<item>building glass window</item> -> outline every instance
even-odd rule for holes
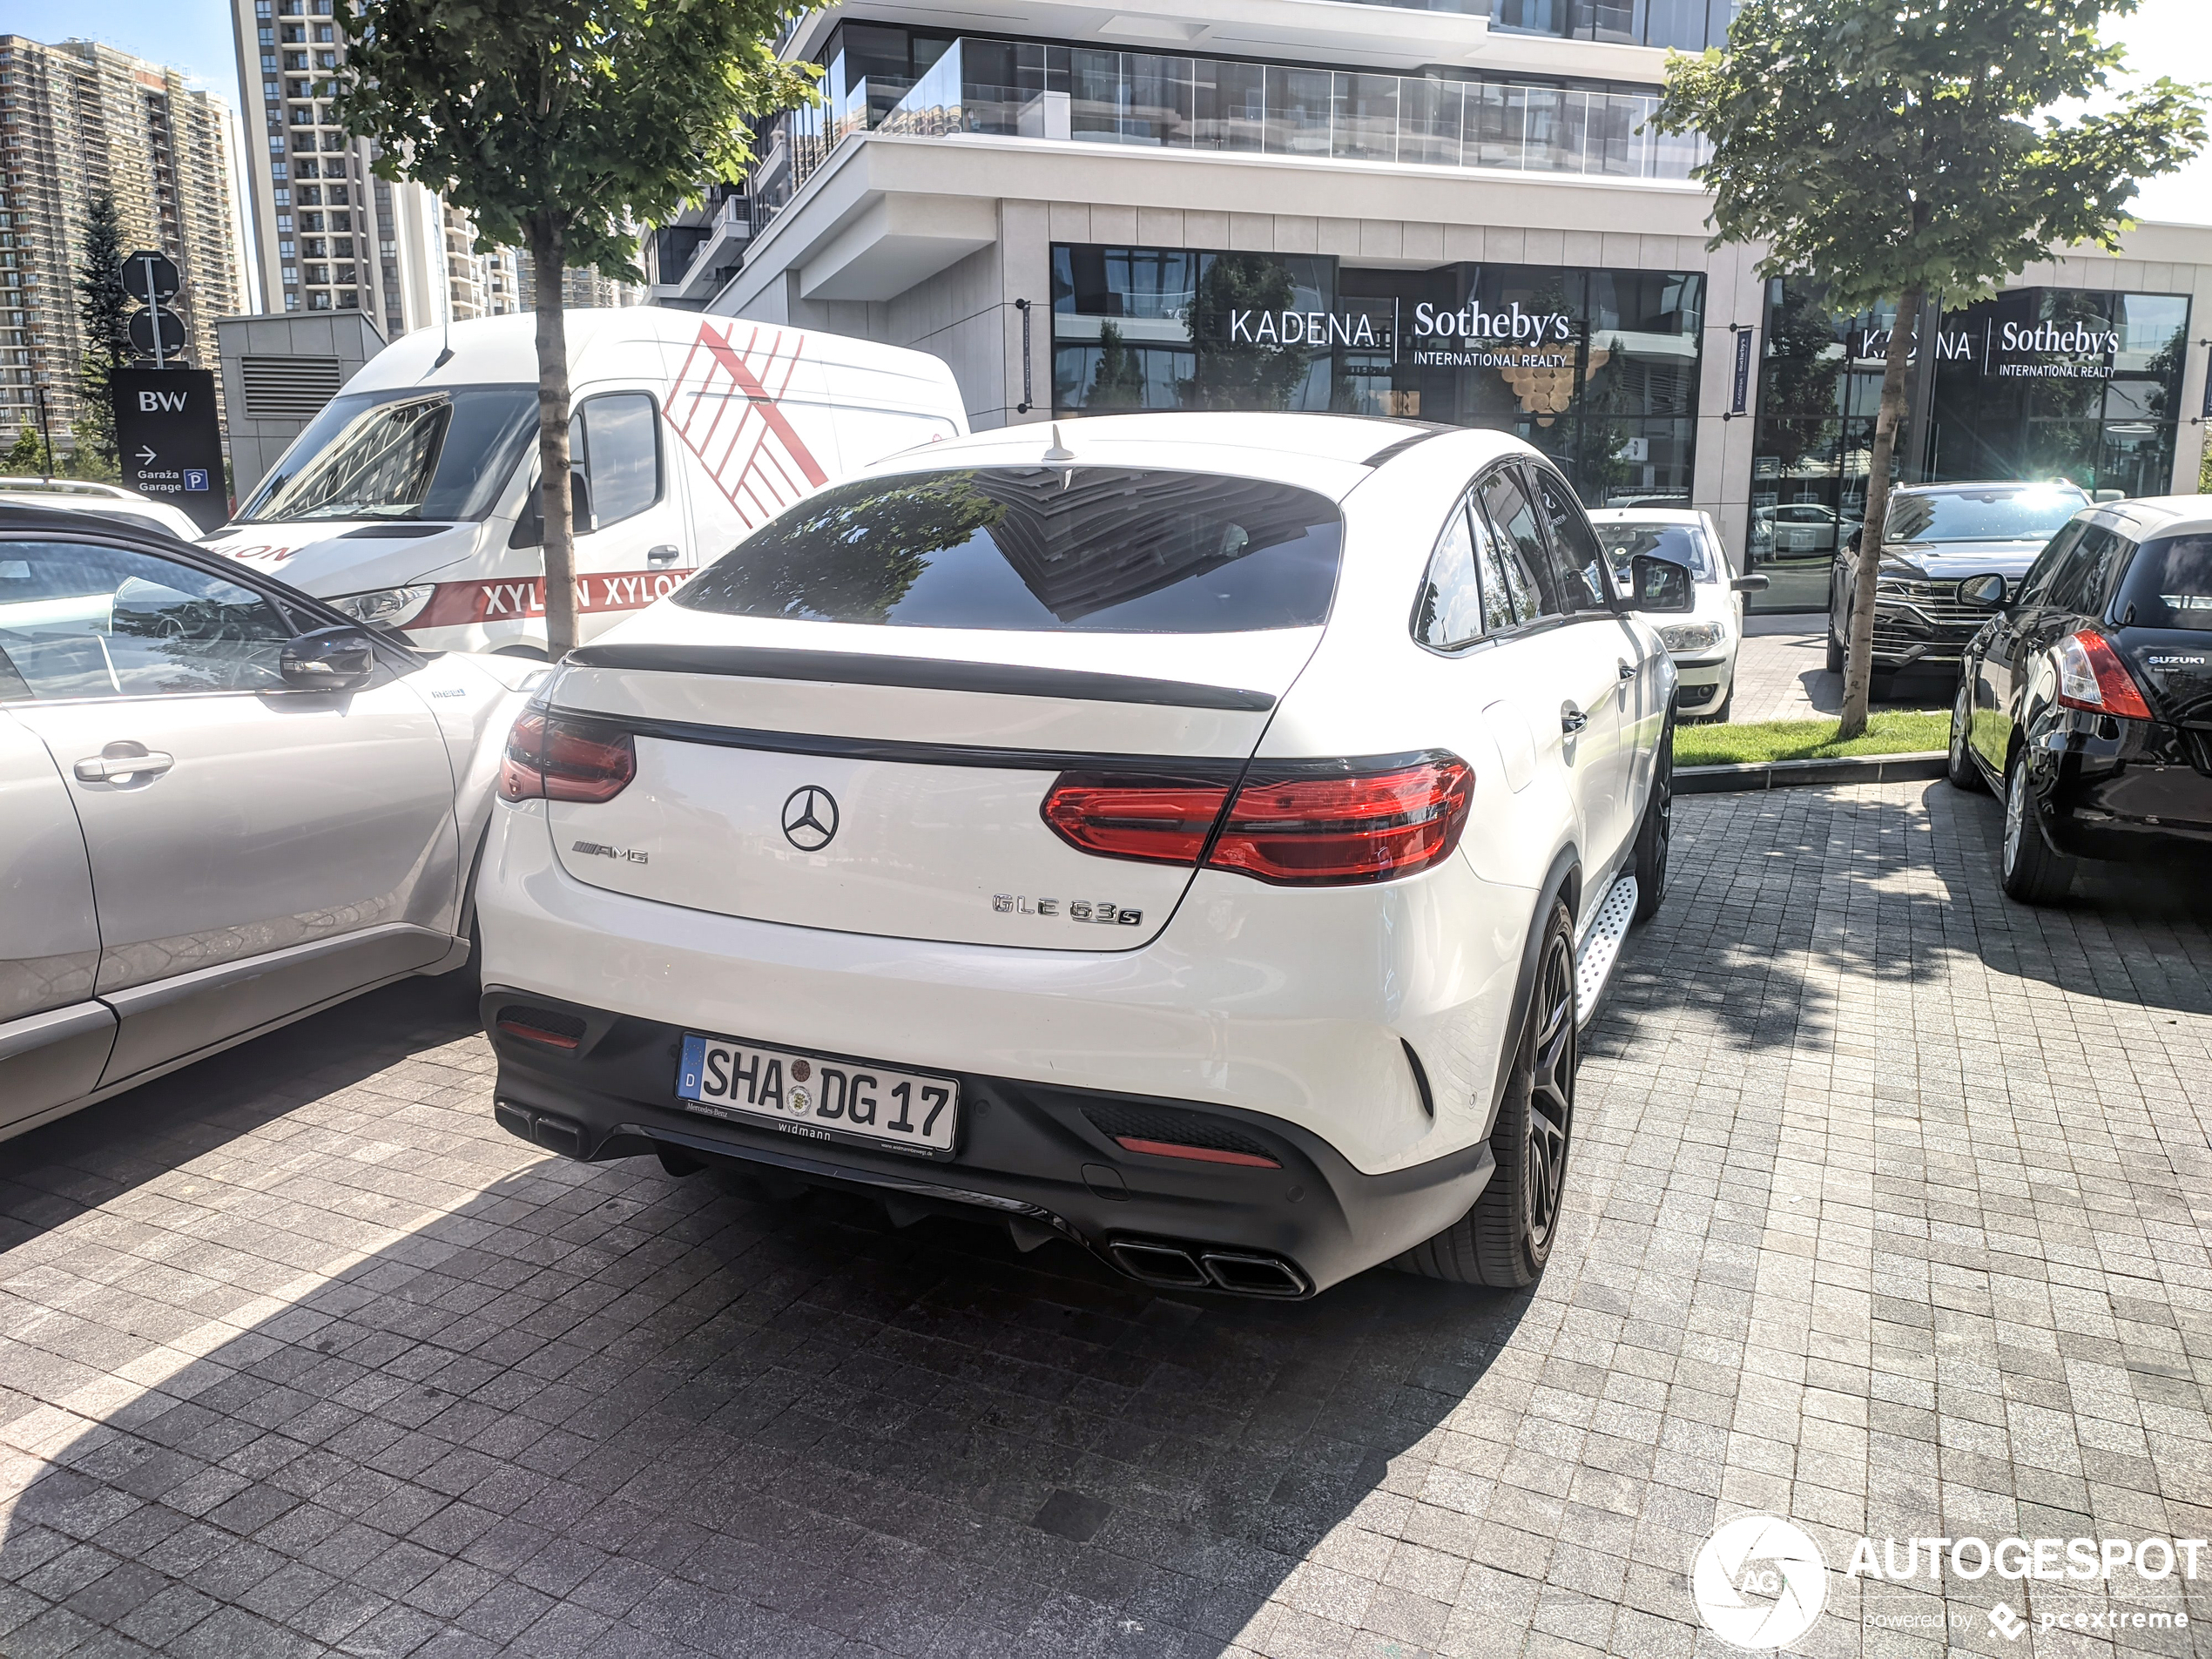
[[[1899,432],[1895,474],[1901,481],[2067,478],[2086,489],[2117,489],[2129,495],[2164,493],[2171,485],[2189,306],[2184,296],[2030,287],[2013,290],[1941,319],[1926,433]],[[1767,287],[1746,550],[1750,564],[1770,577],[1754,608],[1785,611],[1825,608],[1831,560],[1861,524],[1892,310],[1834,317],[1813,285],[1770,280]]]
[[[1059,244],[1054,247],[1054,408],[1062,414],[1145,408],[1331,409],[1513,430],[1553,456],[1588,503],[1689,499],[1704,302],[1703,274],[1462,264],[1409,272],[1341,266],[1332,258]]]

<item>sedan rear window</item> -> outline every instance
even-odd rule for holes
[[[2145,543],[2131,563],[2116,608],[2123,625],[2212,631],[2212,536],[2199,533]]]
[[[1326,620],[1339,559],[1342,522],[1334,503],[1318,494],[1283,484],[1206,474],[1095,467],[957,469],[869,479],[827,489],[775,518],[677,591],[673,602],[691,610],[733,615],[926,628],[1204,634],[1312,626]]]

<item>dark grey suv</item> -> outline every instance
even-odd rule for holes
[[[1988,610],[1961,604],[1957,590],[1960,578],[1996,572],[2013,588],[2052,537],[2091,500],[2078,486],[2064,480],[1945,483],[1897,489],[1892,495],[1880,556],[1872,644],[1872,697],[1886,697],[1896,672],[1918,666],[1956,668],[1965,645],[1987,617]],[[1855,534],[1832,561],[1830,587],[1827,668],[1840,672],[1844,664],[1851,599],[1862,538]]]

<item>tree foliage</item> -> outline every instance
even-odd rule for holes
[[[2205,143],[2203,106],[2195,91],[2163,78],[2128,92],[2109,110],[2063,120],[2045,111],[2105,91],[2123,55],[2099,37],[2104,17],[2134,11],[2140,0],[1747,0],[1730,27],[1728,51],[1673,59],[1655,125],[1669,132],[1703,132],[1714,148],[1696,174],[1713,192],[1714,240],[1764,243],[1760,274],[1811,280],[1833,310],[1847,314],[1893,300],[1898,321],[1888,346],[1851,604],[1841,737],[1863,732],[1871,680],[1875,582],[1913,327],[1925,300],[1954,307],[1986,297],[2027,266],[2065,246],[2087,243],[2114,250],[2140,179],[2178,169]]]
[[[81,256],[75,278],[82,345],[78,368],[81,410],[72,427],[76,440],[73,469],[78,476],[119,477],[111,390],[111,372],[131,361],[127,317],[132,307],[123,287],[123,254],[118,214],[112,196],[103,192],[88,200]]]
[[[713,183],[738,181],[751,157],[752,125],[759,117],[813,98],[813,68],[779,61],[773,43],[783,22],[807,9],[805,0],[358,0],[340,9],[347,48],[338,99],[340,118],[351,132],[375,141],[379,176],[419,182],[473,217],[480,250],[519,244],[531,254],[539,366],[539,473],[549,646],[556,658],[576,642],[566,343],[561,279],[565,267],[592,265],[637,280],[636,226],[665,219]]]

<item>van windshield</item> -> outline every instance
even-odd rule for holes
[[[527,387],[487,387],[341,395],[323,408],[238,516],[242,522],[359,518],[455,520],[480,518],[490,510],[536,421],[536,392]]]
[[[671,596],[678,606],[721,614],[927,628],[1197,634],[1312,626],[1326,620],[1339,563],[1342,520],[1325,497],[1286,484],[1212,475],[1082,466],[1070,469],[995,468],[891,475],[829,488],[772,520]]]

